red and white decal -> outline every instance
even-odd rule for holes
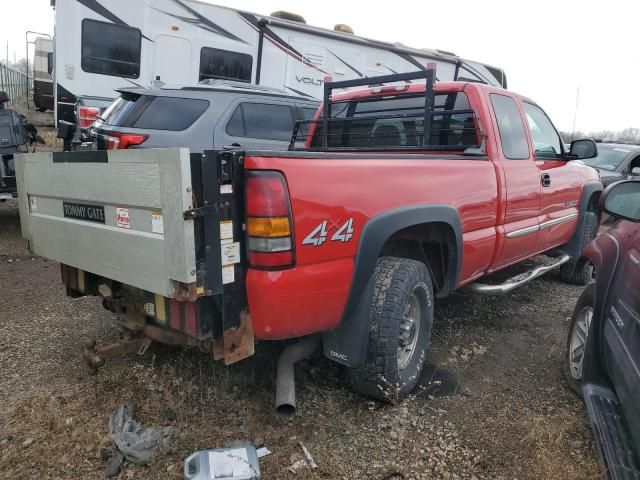
[[[125,207],[116,207],[116,225],[117,227],[130,229],[131,227],[130,221],[131,221],[130,213],[130,209]]]

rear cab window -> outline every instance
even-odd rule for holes
[[[419,147],[423,144],[425,99],[424,94],[389,97],[368,97],[342,102],[336,102],[331,105],[331,118],[345,121],[330,121],[327,139],[328,148],[386,148]],[[431,130],[431,137],[427,143],[432,146],[457,147],[461,150],[478,145],[477,126],[467,96],[464,92],[436,93]],[[320,122],[315,128],[311,147],[321,147],[322,137],[322,126]],[[467,110],[463,113],[437,114],[446,110]]]
[[[84,19],[82,23],[81,44],[81,67],[84,72],[129,78],[138,78],[140,74],[141,44],[141,31],[136,28],[89,19]]]
[[[103,114],[103,122],[109,125],[133,128],[174,131],[181,131],[188,128],[206,111],[210,104],[208,100],[200,99],[131,94],[125,93],[112,104]]]
[[[292,107],[288,105],[282,105],[248,102],[243,102],[236,107],[228,122],[226,129],[227,134],[236,137],[242,137],[271,140],[285,141],[289,141],[293,132],[294,122]]]
[[[499,94],[490,94],[490,99],[494,112],[494,116],[498,127],[499,135],[503,153],[506,158],[516,160],[525,159],[529,159],[530,155],[529,146],[527,139],[526,132],[522,117],[515,101],[512,97]]]

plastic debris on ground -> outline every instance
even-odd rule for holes
[[[314,459],[309,451],[301,441],[299,444],[305,457],[305,459],[298,460],[293,463],[289,468],[288,466],[288,471],[294,474],[299,470],[303,468],[316,469],[317,465]]]
[[[218,479],[233,480],[259,480],[261,476],[257,451],[253,445],[244,444],[227,448],[198,451],[188,457],[184,464],[184,475],[187,480],[214,480]],[[266,448],[262,448],[261,457],[270,453]]]

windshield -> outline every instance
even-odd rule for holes
[[[632,150],[627,149],[620,147],[607,147],[600,145],[598,147],[598,155],[594,158],[583,160],[584,163],[595,168],[611,171],[615,171],[620,165],[624,159]]]

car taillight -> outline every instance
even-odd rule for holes
[[[89,128],[95,121],[100,112],[99,108],[92,107],[88,107],[80,106],[78,109],[78,116],[79,126],[82,128]]]
[[[290,201],[284,177],[279,172],[271,171],[247,171],[245,187],[247,220],[246,229],[248,240],[248,255],[249,263],[252,267],[263,268],[284,268],[292,266],[294,262],[294,248]]]
[[[111,132],[107,134],[102,134],[102,140],[104,143],[107,150],[127,149],[129,147],[139,145],[146,141],[149,135],[141,134],[132,134],[115,132]]]

